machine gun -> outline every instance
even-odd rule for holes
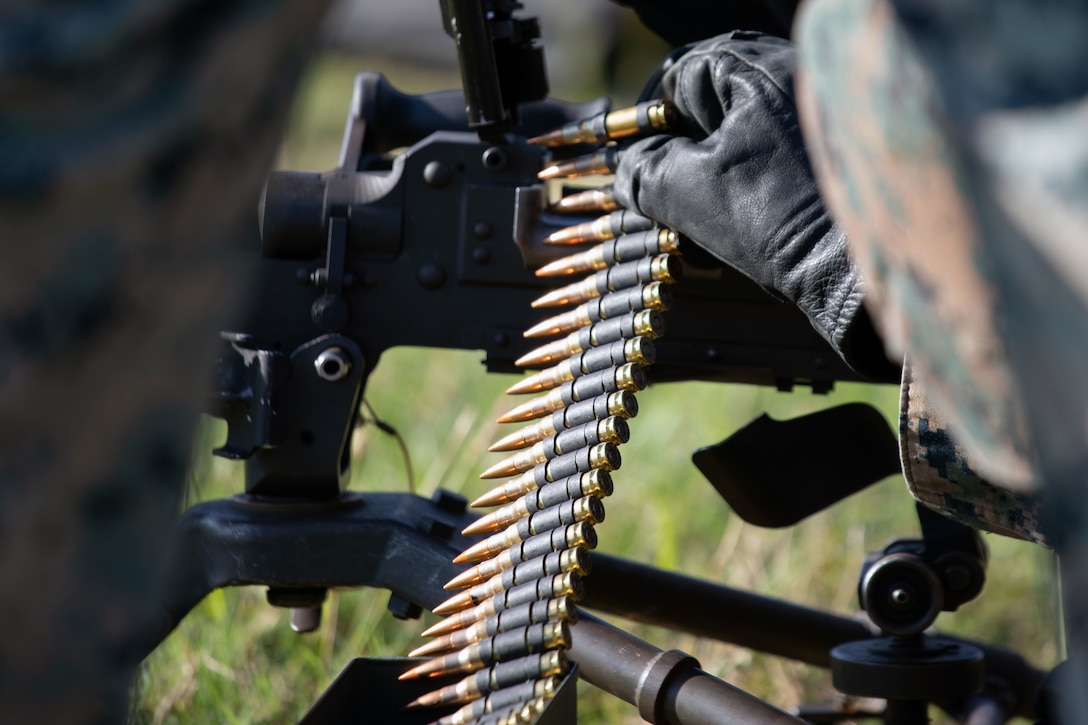
[[[549,157],[524,139],[606,110],[606,103],[568,105],[549,101],[534,21],[517,18],[513,1],[446,0],[444,22],[457,43],[465,90],[414,97],[400,93],[374,73],[357,78],[338,168],[324,174],[277,172],[270,176],[260,208],[261,248],[250,261],[255,284],[249,312],[223,338],[213,410],[228,421],[228,439],[217,453],[245,462],[245,495],[195,506],[179,522],[171,590],[166,601],[171,627],[214,588],[232,585],[266,585],[270,603],[290,608],[295,629],[313,629],[328,587],[388,588],[393,614],[411,618],[445,598],[441,585],[458,571],[449,561],[471,543],[458,532],[473,520],[460,496],[440,491],[430,500],[406,494],[347,492],[350,438],[368,377],[384,351],[402,344],[484,350],[488,370],[508,372],[530,347],[520,334],[538,320],[529,304],[544,288],[531,271],[563,254],[541,243],[545,236],[578,220],[548,212],[551,189],[537,177]],[[946,639],[936,644],[920,635],[942,608],[954,608],[981,589],[983,558],[975,537],[922,514],[923,540],[897,543],[870,562],[863,575],[862,599],[888,636],[880,638],[858,622],[680,577],[598,554],[584,606],[674,626],[820,665],[833,665],[847,687],[904,704],[888,707],[888,722],[915,722],[928,700],[968,700],[988,673],[1006,681],[1016,712],[1027,713],[1040,674],[1010,652]],[[650,380],[707,379],[825,391],[838,381],[858,379],[793,307],[779,303],[735,270],[688,262]],[[586,615],[575,627],[571,655],[582,677],[637,705],[649,722],[797,722],[794,718],[707,675],[690,656],[660,651]],[[701,458],[718,489],[746,518],[773,526],[791,523],[898,469],[893,439],[883,422],[855,408],[835,413],[835,424],[809,419],[798,443],[816,430],[850,431],[874,451],[853,474],[829,476],[811,488],[823,494],[803,501],[776,472],[760,471],[749,454],[767,437],[754,430]],[[373,672],[364,662],[346,673],[304,722],[339,722]],[[573,708],[569,683],[540,722],[570,722]],[[399,716],[393,703],[375,721],[429,722],[434,716]],[[874,691],[856,683],[875,672],[884,678]],[[832,648],[858,640],[863,645],[831,655]]]

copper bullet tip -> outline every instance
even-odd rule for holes
[[[474,508],[481,508],[499,505],[505,501],[504,493],[500,487],[482,495],[473,501],[470,505]]]
[[[427,708],[437,705],[440,701],[437,692],[432,692],[421,696],[410,702],[401,709],[404,711],[409,711]]]
[[[522,333],[525,338],[536,338],[552,336],[569,332],[592,323],[588,309],[580,307],[553,316],[537,324]]]
[[[568,337],[546,343],[519,358],[515,364],[520,367],[538,367],[555,361],[561,358],[565,358],[583,351],[582,346],[576,337]]]
[[[535,270],[534,274],[538,277],[550,277],[565,276],[573,274],[580,270],[573,268],[569,258],[561,258],[545,265]]]
[[[618,150],[614,147],[608,147],[594,153],[558,163],[542,170],[538,174],[538,178],[544,180],[562,177],[573,177],[589,175],[611,174],[615,171],[618,158]]]
[[[490,479],[501,478],[513,475],[520,472],[519,463],[516,459],[516,455],[507,458],[493,465],[479,475],[480,479]]]
[[[492,513],[478,519],[465,528],[462,533],[467,536],[473,536],[492,533],[496,531],[504,525],[502,522],[497,521],[493,511]],[[463,580],[464,576],[469,572],[464,572],[454,579]]]
[[[611,192],[611,187],[602,187],[575,193],[562,197],[551,207],[551,211],[562,213],[601,212],[615,211],[621,207],[615,200]]]
[[[438,622],[425,630],[421,636],[426,637],[436,637],[445,635],[460,629],[464,626],[458,617],[454,616]]]
[[[449,649],[448,639],[444,637],[419,646],[409,652],[409,657],[417,657],[432,656],[444,653]]]
[[[534,477],[531,471],[496,487],[482,495],[472,502],[471,506],[475,508],[488,507],[505,503],[521,495],[537,488]]]
[[[453,559],[453,563],[461,564],[478,562],[491,557],[492,553],[488,545],[488,541],[484,540],[475,544],[464,551]],[[432,610],[436,613],[440,613],[436,610]]]
[[[399,675],[397,680],[404,681],[414,679],[416,679],[424,674],[420,669],[424,665],[419,665],[414,667]]]
[[[445,674],[442,670],[443,660],[439,658],[422,663],[400,675],[398,679],[402,681],[412,679],[417,679],[423,677],[432,677]]]
[[[550,393],[528,401],[516,407],[498,418],[496,422],[503,423],[522,422],[531,420],[542,416],[553,411],[555,409],[549,400]]]
[[[541,170],[538,174],[538,178],[542,180],[547,180],[560,177],[564,172],[560,165],[553,165]]]
[[[540,421],[522,428],[498,440],[489,447],[489,452],[504,452],[522,449],[542,440],[554,431],[554,427],[549,425],[543,426]]]
[[[562,143],[563,137],[563,133],[562,129],[559,129],[527,139],[527,143],[534,145],[552,145]]]
[[[528,444],[523,441],[523,432],[520,430],[510,434],[490,445],[488,449],[489,452],[506,452],[519,449],[524,447]]]
[[[506,390],[506,394],[513,395],[527,394],[542,391],[544,387],[535,375],[523,379],[512,385]]]
[[[565,287],[559,289],[553,290],[543,295],[530,303],[531,308],[538,309],[566,304],[570,296],[569,290]],[[516,364],[522,365],[521,359]]]
[[[437,606],[431,611],[438,615],[444,615],[454,613],[470,607],[474,604],[469,593],[463,591],[451,597]]]
[[[585,238],[584,225],[575,225],[558,230],[550,234],[542,240],[544,244],[551,245],[571,245],[580,243],[587,240]]]
[[[449,591],[463,589],[476,583],[476,573],[474,568],[460,573],[443,585],[444,590]],[[467,532],[467,527],[465,533]]]

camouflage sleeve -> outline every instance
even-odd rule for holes
[[[1053,547],[1055,540],[1044,513],[1044,492],[1015,491],[992,483],[977,472],[973,453],[957,441],[955,432],[939,409],[933,405],[925,385],[916,378],[909,362],[904,367],[900,398],[899,436],[900,458],[907,487],[916,499],[948,517],[976,528]]]
[[[1083,372],[1088,349],[1088,115],[1088,9],[1083,2],[892,0],[809,0],[795,27],[801,48],[805,129],[825,196],[850,235],[873,294],[874,315],[887,341],[914,361],[914,382],[904,386],[903,463],[916,495],[948,515],[988,528],[1043,541],[1056,550],[1061,580],[1070,687],[1057,689],[1062,721],[1088,722],[1088,599],[1088,379]],[[924,412],[937,411],[948,427]]]
[[[277,146],[298,74],[326,2],[295,0],[197,2],[193,0],[120,0],[49,5],[27,2],[9,4],[0,14],[0,395],[0,709],[6,722],[94,723],[122,721],[128,684],[140,654],[133,639],[155,621],[156,575],[163,539],[178,511],[195,411],[199,406],[217,324],[246,287],[229,262],[236,249],[254,241],[256,199]]]
[[[801,49],[803,122],[823,192],[849,234],[869,287],[874,316],[893,353],[907,353],[914,367],[904,384],[903,459],[914,493],[943,512],[982,527],[1045,542],[1057,550],[1062,569],[1069,648],[1088,660],[1088,496],[1088,380],[1082,372],[1088,353],[1088,139],[1088,10],[1083,3],[1057,3],[1044,10],[1032,1],[942,3],[938,0],[811,0],[799,18],[796,33]],[[1072,720],[1085,721],[1088,698]]]
[[[1002,311],[995,286],[996,264],[985,252],[988,235],[984,216],[974,204],[969,159],[946,131],[945,111],[934,82],[899,26],[891,4],[882,0],[860,3],[843,0],[821,0],[808,4],[798,23],[800,63],[798,98],[807,142],[822,192],[839,223],[845,228],[866,285],[866,302],[893,359],[910,355],[916,378],[925,382],[929,400],[972,452],[979,473],[1002,485],[1022,491],[1034,488],[1033,443],[1029,438],[1023,404],[1012,378],[1006,339],[1002,338]]]

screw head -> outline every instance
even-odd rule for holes
[[[487,247],[479,246],[473,249],[472,254],[472,258],[475,263],[481,265],[485,265],[489,263],[491,259],[491,252]]]
[[[349,313],[346,303],[340,298],[334,295],[323,295],[313,302],[311,309],[311,318],[315,325],[327,331],[334,331],[342,327],[347,321]]]
[[[453,176],[452,171],[448,165],[439,161],[431,161],[425,165],[423,172],[424,181],[430,186],[436,188],[442,188],[448,185],[451,181]]]
[[[312,607],[292,608],[290,615],[290,626],[293,631],[300,634],[312,632],[318,629],[320,625],[322,611],[320,606]]]
[[[446,272],[442,266],[434,263],[425,263],[417,269],[417,278],[421,286],[430,290],[436,290],[443,286],[446,280]]]
[[[889,593],[889,601],[893,604],[899,606],[908,606],[913,600],[911,593],[906,587],[895,587]]]
[[[314,360],[315,371],[320,378],[329,382],[336,382],[348,376],[352,366],[350,358],[341,347],[333,347],[324,349]]]
[[[484,151],[482,158],[483,165],[488,169],[494,171],[499,171],[506,167],[508,160],[508,155],[505,150],[497,146],[493,146]]]

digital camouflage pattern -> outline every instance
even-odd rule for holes
[[[1039,488],[1046,504],[1025,512],[1025,522],[1037,514],[1037,535],[1055,548],[1061,573],[1071,687],[1060,690],[1066,722],[1088,722],[1088,529],[1088,378],[1084,375],[1088,353],[1088,49],[1088,6],[1081,0],[985,2],[981,0],[809,0],[794,30],[802,55],[806,134],[828,201],[858,250],[857,259],[873,289],[874,313],[896,351],[909,351],[917,379],[931,391],[925,399],[947,419],[975,468],[993,483],[1018,491]],[[1004,506],[996,490],[982,511]]]
[[[159,614],[154,610],[164,544],[179,510],[195,413],[201,406],[217,330],[246,286],[229,263],[239,249],[256,242],[256,202],[282,133],[289,100],[325,2],[293,1],[122,0],[45,5],[24,0],[0,10],[0,420],[0,720],[6,723],[122,723],[130,680]]]
[[[918,383],[931,389],[927,397],[973,452],[977,470],[1005,486],[1025,491],[1033,488],[1031,446],[999,333],[991,262],[980,253],[982,232],[964,191],[968,176],[964,161],[945,134],[933,82],[897,26],[891,5],[883,2],[821,1],[808,5],[799,26],[802,66],[808,71],[800,82],[799,99],[808,143],[825,198],[848,235],[852,251],[865,279],[867,302],[891,356],[899,359],[909,353]]]
[[[1043,494],[1018,492],[994,485],[980,476],[972,466],[970,453],[956,441],[954,432],[948,428],[947,422],[935,413],[924,387],[916,385],[913,379],[911,366],[906,364],[900,394],[899,444],[904,476],[909,490],[919,501],[953,519],[980,529],[1045,545],[1053,545],[1048,539],[1042,514]]]

